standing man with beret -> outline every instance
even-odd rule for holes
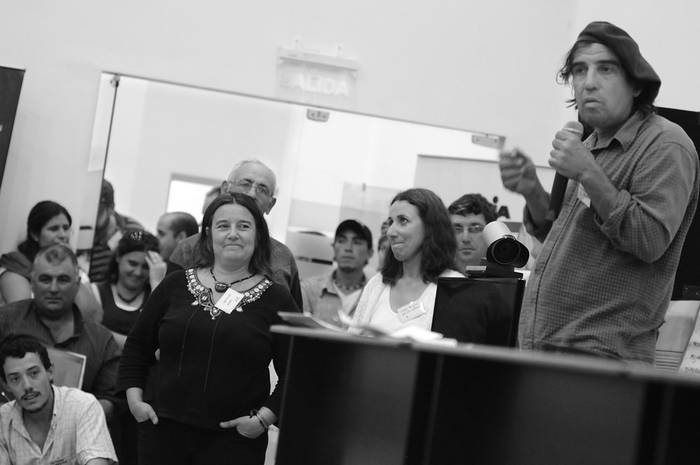
[[[538,179],[531,159],[517,151],[501,154],[499,163],[504,186],[524,196],[526,201],[524,218],[528,231],[544,243],[527,286],[522,308],[519,332],[520,347],[527,349],[582,353],[617,359],[653,362],[656,337],[671,296],[674,277],[685,238],[693,218],[698,200],[698,156],[691,140],[680,127],[655,114],[653,104],[661,84],[660,78],[641,54],[635,41],[621,28],[606,22],[593,22],[584,28],[568,53],[559,74],[562,81],[571,85],[579,118],[592,132],[582,143],[573,123],[555,134],[549,163],[568,183],[561,210],[555,220],[549,212],[549,197]]]

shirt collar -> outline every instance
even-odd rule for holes
[[[337,294],[337,290],[334,283],[334,275],[335,271],[334,271],[330,273],[329,274],[324,285],[322,289],[322,294],[324,293],[328,293]]]
[[[10,412],[10,417],[9,424],[16,430],[21,432],[26,431],[23,420],[22,408],[17,400],[13,400],[14,404]],[[63,406],[63,393],[55,385],[51,384],[51,389],[52,389],[54,398],[52,416],[52,422],[57,418]]]
[[[51,338],[56,346],[59,347],[66,345],[71,340],[79,338],[82,334],[84,330],[84,321],[80,311],[75,304],[72,304],[71,310],[73,314],[74,326],[74,330],[73,335],[63,342],[59,343]],[[44,322],[40,318],[37,311],[35,301],[32,301],[30,306],[28,312],[32,314],[38,324],[45,329],[50,336],[51,332]]]
[[[339,295],[339,291],[336,286],[334,280],[336,270],[334,269],[328,276],[324,285],[322,289],[322,293],[330,293],[335,295]],[[365,286],[369,279],[367,273],[363,272]],[[362,287],[357,290],[361,290],[365,287]]]
[[[635,139],[639,130],[639,126],[646,117],[639,111],[635,111],[616,132],[606,145],[598,145],[598,138],[595,132],[589,137],[591,148],[591,150],[600,150],[609,147],[615,139],[621,146],[623,151],[627,151]]]

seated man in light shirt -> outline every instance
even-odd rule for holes
[[[0,464],[26,465],[35,464],[85,464],[96,465],[116,463],[117,459],[108,430],[103,410],[94,396],[75,388],[52,386],[52,366],[46,349],[36,338],[26,335],[9,335],[0,344],[0,375],[6,387],[16,399],[0,406]]]
[[[332,246],[334,251],[334,260],[338,266],[330,273],[306,279],[301,284],[304,311],[337,326],[343,326],[339,316],[339,310],[351,318],[367,279],[364,269],[373,253],[371,232],[367,226],[353,219],[348,219],[340,223],[336,230]]]

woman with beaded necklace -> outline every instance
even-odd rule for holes
[[[264,464],[267,441],[266,429],[278,419],[287,350],[282,337],[269,332],[270,325],[282,322],[277,311],[299,311],[289,291],[269,279],[270,241],[267,225],[254,199],[243,194],[221,194],[209,205],[204,215],[199,246],[203,258],[197,267],[170,273],[152,293],[126,343],[120,366],[119,383],[126,392],[130,410],[139,425],[139,462],[178,464],[211,463]],[[280,379],[271,395],[268,366],[271,360]]]

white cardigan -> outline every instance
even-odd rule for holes
[[[390,308],[380,308],[382,295],[386,290],[387,296],[391,286],[382,282],[382,275],[379,273],[369,280],[365,286],[358,302],[353,319],[353,324],[362,326],[364,325],[375,326],[379,329],[391,332],[406,326],[420,326],[424,329],[429,330],[432,324],[432,320],[437,287],[436,283],[429,283],[427,287],[419,298],[426,312],[423,316],[405,323],[400,323],[397,316],[397,324],[391,328],[387,328],[382,325],[373,324],[372,320],[379,310],[393,312]],[[465,277],[460,273],[453,270],[444,270],[439,277]]]

